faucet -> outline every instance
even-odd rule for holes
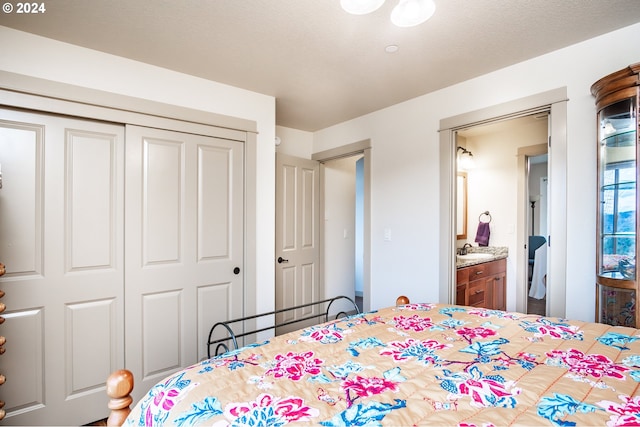
[[[459,255],[466,255],[467,253],[467,248],[471,248],[473,246],[469,243],[465,243],[461,249],[459,251]]]

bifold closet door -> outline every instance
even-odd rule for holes
[[[2,335],[7,338],[6,352],[0,361],[7,382],[0,388],[0,399],[6,402],[6,425],[82,425],[106,414],[105,381],[110,372],[123,366],[123,274],[124,126],[0,108],[0,165],[2,177],[0,192],[0,256],[7,270],[0,283],[6,294],[3,300],[7,308],[3,315]]]
[[[224,139],[127,125],[125,243],[127,263],[125,276],[126,290],[126,364],[136,377],[135,400],[166,375],[206,357],[206,342],[209,329],[215,322],[242,316],[243,302],[243,236],[244,222],[243,143]]]

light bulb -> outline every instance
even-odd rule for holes
[[[462,170],[469,170],[474,168],[475,167],[475,163],[473,158],[472,155],[468,154],[463,154],[460,159],[460,166]]]
[[[361,15],[370,13],[376,10],[381,7],[385,0],[341,0],[340,4],[343,9],[350,14]]]
[[[391,14],[391,20],[394,25],[401,27],[409,27],[421,24],[430,18],[435,13],[435,3],[431,0],[400,0],[398,4],[393,10]]]

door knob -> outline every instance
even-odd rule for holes
[[[240,269],[239,267],[235,267],[233,271],[234,274],[237,275],[240,273]]]
[[[287,259],[285,259],[281,257],[278,257],[277,262],[281,264],[282,263],[287,263],[290,261]]]

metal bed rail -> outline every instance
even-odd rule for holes
[[[334,302],[341,300],[348,300],[352,305],[356,314],[360,314],[358,307],[354,300],[346,296],[338,296],[333,298],[327,299],[263,313],[215,323],[211,328],[208,336],[207,345],[207,358],[211,358],[211,347],[216,344],[215,356],[229,351],[228,341],[231,341],[234,350],[239,348],[237,338],[243,337],[257,333],[313,319],[319,318],[323,313],[311,315],[301,318],[280,323],[276,322],[272,325],[239,333],[236,333],[230,325],[251,320],[279,314],[313,306],[319,306],[323,304],[327,304],[326,308],[324,312],[324,321],[328,323],[330,309]],[[227,337],[212,340],[215,331],[221,329],[227,333]],[[335,315],[335,319],[349,314],[344,311],[340,311]],[[225,351],[220,352],[221,349]]]

